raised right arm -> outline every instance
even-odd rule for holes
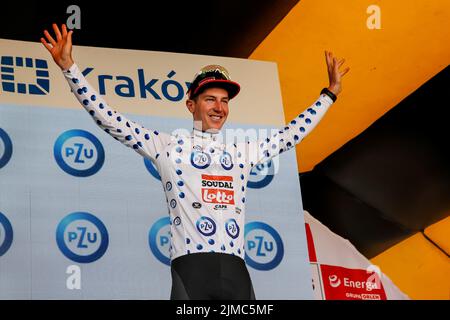
[[[49,43],[43,38],[40,40],[51,54],[56,64],[62,69],[63,73],[74,93],[76,97],[84,108],[89,112],[96,124],[115,139],[134,150],[145,157],[155,160],[166,144],[169,142],[170,138],[167,134],[147,129],[133,121],[129,120],[120,113],[110,107],[88,82],[74,62],[71,55],[72,49],[72,31],[67,32],[66,26],[62,25],[62,34],[59,30],[58,26],[54,23],[53,27],[56,37],[56,42],[45,29],[44,33]]]

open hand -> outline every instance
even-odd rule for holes
[[[329,85],[328,89],[332,92],[337,96],[342,90],[342,85],[341,81],[343,76],[351,69],[348,67],[341,71],[339,69],[345,61],[345,59],[338,60],[331,52],[325,50],[325,56],[326,60],[329,79]]]
[[[40,40],[53,57],[53,59],[56,63],[62,70],[66,70],[70,68],[74,62],[72,58],[72,36],[73,32],[72,30],[68,32],[65,24],[62,24],[62,34],[55,22],[52,26],[56,37],[56,41],[50,34],[47,30],[44,30],[45,39],[42,37]]]

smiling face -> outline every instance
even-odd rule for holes
[[[186,101],[186,105],[190,112],[193,114],[194,126],[197,129],[205,131],[216,131],[221,129],[227,118],[229,111],[228,105],[229,99],[228,93],[225,89],[214,87],[205,90],[193,99],[189,99]],[[199,127],[201,123],[201,128]]]

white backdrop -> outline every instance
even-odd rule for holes
[[[153,166],[132,150],[120,144],[98,128],[83,108],[78,105],[60,71],[40,44],[0,39],[1,84],[0,91],[0,299],[168,299],[170,291],[170,276],[168,264],[168,215],[162,187]],[[82,47],[74,47],[74,57],[88,80],[105,98],[111,106],[145,127],[167,132],[180,128],[192,129],[192,120],[184,105],[186,89],[194,74],[205,64],[222,64],[229,70],[233,80],[242,84],[242,92],[231,103],[228,127],[251,128],[271,128],[285,126],[276,64],[272,63],[230,58],[155,52]],[[308,257],[295,151],[279,156],[279,171],[274,175],[270,174],[275,164],[266,164],[253,172],[248,193],[246,227],[247,264],[253,281],[257,299],[312,299],[311,274]],[[62,151],[63,157],[54,156]]]

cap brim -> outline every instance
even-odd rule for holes
[[[215,87],[219,87],[224,89],[228,92],[229,98],[230,99],[234,98],[239,92],[240,90],[240,85],[236,82],[230,80],[212,79],[210,80],[205,80],[196,88],[195,92],[192,93],[192,97],[196,95],[200,92],[208,88]]]

